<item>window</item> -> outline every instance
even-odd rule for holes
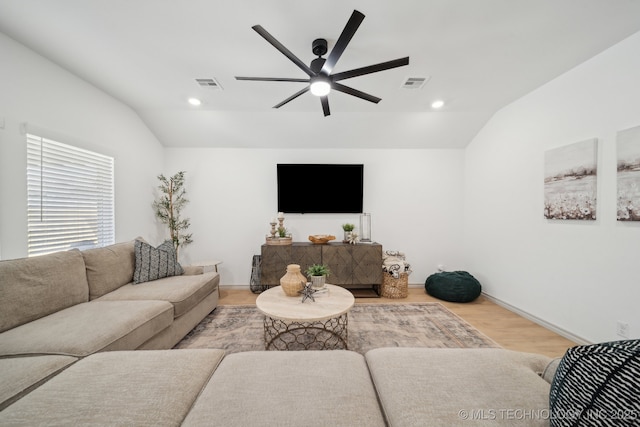
[[[83,249],[105,246],[115,242],[114,209],[113,158],[27,133],[27,180],[28,202],[28,256],[35,256],[73,248]]]

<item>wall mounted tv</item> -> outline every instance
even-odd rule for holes
[[[288,213],[363,213],[363,174],[364,166],[360,164],[277,164],[277,179],[278,211]]]

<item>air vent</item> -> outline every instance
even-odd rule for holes
[[[401,87],[407,89],[421,89],[429,79],[431,77],[408,77],[403,83]]]
[[[199,86],[209,89],[214,90],[221,90],[223,89],[217,81],[213,78],[203,78],[201,79],[195,79]]]

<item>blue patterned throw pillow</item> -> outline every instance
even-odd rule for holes
[[[179,275],[183,275],[183,270],[176,258],[175,248],[170,240],[164,242],[156,248],[140,240],[135,240],[134,248],[135,258],[134,283],[135,284],[151,281],[166,277]]]
[[[552,383],[550,393],[550,406],[551,426],[640,426],[640,340],[626,340],[591,345],[577,346],[568,350],[560,362]]]

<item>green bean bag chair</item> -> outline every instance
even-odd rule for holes
[[[426,280],[425,287],[427,294],[439,299],[451,302],[470,302],[476,299],[481,294],[481,285],[478,280],[466,271],[454,271],[450,272],[441,272],[430,275]]]

